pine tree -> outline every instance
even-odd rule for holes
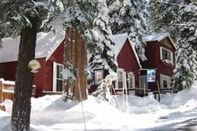
[[[109,15],[112,20],[111,25],[113,34],[126,33],[128,33],[128,35],[131,41],[135,46],[138,55],[142,61],[146,60],[145,52],[144,48],[145,44],[144,42],[143,44],[142,37],[145,33],[146,29],[145,18],[144,19],[145,11],[144,13],[145,4],[144,0],[134,0],[136,1],[130,0],[118,0],[110,1],[112,0],[107,0],[108,5],[109,9]]]
[[[197,54],[195,50],[193,50],[192,46],[196,46],[197,40],[197,5],[191,2],[186,1],[181,3],[183,4],[181,7],[179,11],[180,17],[180,23],[182,23],[179,30],[180,38],[177,45],[178,45],[177,58],[177,64],[175,74],[175,82],[174,86],[177,91],[181,90],[185,88],[189,88],[197,78],[196,70],[197,68],[197,60],[196,58]]]
[[[96,91],[93,92],[92,95],[101,99],[108,102],[113,105],[115,106],[115,102],[111,96],[110,90],[113,90],[111,89],[112,87],[112,81],[118,80],[117,79],[117,74],[115,73],[111,73],[104,78],[106,79],[101,80],[100,84],[96,90]]]
[[[197,74],[196,70],[197,66],[196,55],[197,57],[197,52],[193,50],[190,44],[181,43],[181,41],[178,45],[177,53],[176,51],[178,57],[176,61],[176,69],[174,71],[175,75],[174,76],[174,91],[179,91],[186,88],[189,88],[192,84],[197,78]]]
[[[176,43],[178,35],[178,30],[179,28],[177,23],[180,23],[178,22],[178,18],[179,12],[178,14],[179,8],[179,4],[181,4],[180,0],[176,0],[172,1],[168,0],[160,1],[151,0],[149,1],[148,12],[148,20],[149,28],[148,32],[151,33],[156,32],[160,33],[161,32],[169,32],[171,37],[172,37],[174,42]]]
[[[1,1],[0,4],[0,17],[1,15],[0,23],[4,23],[1,26],[1,33],[0,34],[5,36],[8,35],[15,37],[20,35],[20,44],[18,58],[18,63],[15,84],[15,88],[14,93],[15,93],[13,101],[12,115],[11,124],[12,122],[12,127],[11,127],[13,131],[29,131],[31,104],[31,100],[33,80],[33,76],[28,67],[28,63],[33,59],[34,59],[35,53],[36,39],[36,35],[42,23],[42,20],[44,20],[48,10],[47,3],[42,4],[44,3],[33,1],[29,1],[18,0],[14,1]],[[4,33],[2,33],[3,30]]]
[[[84,1],[76,0],[71,1],[73,2],[68,2],[69,7],[70,6],[67,10],[65,14],[71,17],[69,18],[71,19],[66,20],[66,25],[69,26],[78,30],[87,43],[86,47],[90,58],[89,61],[89,67],[91,71],[95,68],[103,68],[116,71],[117,65],[113,53],[111,50],[111,46],[114,45],[112,37],[112,34],[111,29],[109,23],[108,9],[105,0],[88,0]],[[84,27],[79,26],[80,24],[84,24]]]

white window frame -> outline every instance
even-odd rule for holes
[[[171,88],[171,77],[163,74],[160,74],[160,87],[161,89],[166,88]],[[163,82],[164,80],[167,81],[167,87],[164,87],[164,83]]]
[[[164,47],[160,47],[160,59],[163,61],[167,60],[171,62],[173,66],[174,63],[173,60],[173,55],[172,51]],[[170,53],[170,60],[168,59],[164,59],[163,56],[163,50],[165,50]]]
[[[129,72],[128,75],[128,88],[135,88],[135,74],[133,72]],[[132,81],[132,85],[130,85],[131,82],[129,81]]]
[[[139,86],[140,88],[144,88],[144,83],[141,84],[141,79],[142,77],[146,79],[145,88],[145,89],[149,89],[148,88],[147,75],[143,75],[139,76]]]
[[[63,76],[62,74],[62,78],[57,78],[57,66],[63,67],[61,68],[64,69],[64,65],[59,63],[53,62],[53,91],[56,92],[57,90],[57,80],[61,80],[63,85],[64,81]],[[59,72],[60,74],[62,73],[60,72]],[[61,86],[64,87],[64,85]],[[63,92],[63,89],[62,90]]]
[[[118,72],[122,72],[122,85],[123,83],[122,87],[126,86],[125,84],[124,86],[124,78],[126,82],[126,71],[125,73],[124,69],[120,68],[117,68],[117,75],[119,78],[118,73]],[[116,87],[114,88],[118,89],[122,89],[124,88],[119,88],[118,85],[118,78],[116,81],[116,85],[115,83]],[[127,87],[125,87],[125,88],[126,88]]]

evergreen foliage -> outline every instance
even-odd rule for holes
[[[144,48],[145,44],[144,42],[143,44],[142,37],[145,33],[146,29],[146,25],[144,16],[145,14],[144,10],[145,8],[145,4],[144,0],[134,0],[136,1],[130,0],[116,0],[110,1],[112,0],[107,0],[108,5],[109,9],[109,15],[112,21],[111,22],[111,26],[113,34],[126,33],[127,33],[132,43],[134,44],[139,57],[142,61],[146,60],[145,52]]]
[[[178,45],[177,53],[176,55],[178,56],[176,62],[176,67],[174,71],[175,75],[174,76],[174,91],[179,91],[186,88],[189,88],[192,84],[197,78],[197,73],[196,71],[197,67],[197,63],[196,58],[197,54],[196,51],[193,50],[190,44],[180,43]]]
[[[20,36],[20,44],[18,58],[18,63],[16,75],[14,97],[13,101],[12,116],[11,123],[12,123],[11,127],[12,131],[28,131],[30,130],[29,126],[30,122],[31,102],[32,89],[33,81],[33,75],[27,65],[35,57],[36,35],[44,20],[48,18],[47,16],[50,9],[50,3],[48,0],[44,1],[36,1],[14,0],[16,1],[10,0],[4,0],[0,2],[0,37],[12,36],[13,37]]]
[[[187,0],[174,0],[176,1],[165,0],[160,2],[152,0],[150,1],[151,13],[150,11],[151,17],[150,21],[152,24],[152,26],[156,32],[161,31],[169,32],[174,40],[176,44],[177,49],[176,56],[176,63],[174,79],[175,79],[173,87],[178,91],[181,90],[185,88],[189,88],[190,86],[196,79],[197,78],[196,73],[197,60],[196,59],[196,51],[192,48],[196,46],[197,40],[197,5],[195,1]]]
[[[112,81],[117,80],[117,75],[116,73],[112,73],[108,75],[104,78],[106,79],[101,80],[100,83],[100,84],[96,90],[96,91],[93,92],[92,95],[99,98],[112,104],[113,105],[115,105],[115,102],[112,97],[110,91],[113,85],[112,86]]]
[[[111,29],[109,23],[108,9],[105,0],[89,0],[83,1],[79,0],[75,0],[71,2],[68,2],[69,7],[66,11],[64,15],[65,16],[69,16],[65,21],[65,25],[69,27],[75,28],[81,33],[83,38],[85,39],[87,43],[86,47],[89,55],[89,67],[92,71],[95,68],[100,68],[111,69],[116,72],[117,64],[115,60],[114,55],[114,54],[111,50],[111,49],[114,44]],[[85,26],[79,26],[83,24]]]
[[[61,1],[57,0],[52,1],[46,0],[2,0],[0,3],[0,38],[8,36],[14,37],[19,36],[21,37],[20,43],[16,81],[15,95],[13,103],[12,128],[13,131],[26,131],[30,130],[29,125],[30,121],[31,101],[30,103],[31,95],[31,87],[33,83],[33,74],[31,74],[30,70],[27,66],[30,60],[34,59],[35,54],[36,38],[36,34],[39,30],[43,30],[47,31],[52,30],[56,31],[63,30],[68,27],[76,28],[82,35],[87,41],[87,47],[90,54],[90,68],[107,65],[106,68],[110,68],[115,71],[117,66],[115,61],[113,52],[111,50],[111,46],[113,45],[112,34],[109,24],[108,8],[105,0],[65,0]]]
[[[149,20],[148,18],[149,29],[148,33],[159,32],[169,32],[174,41],[177,41],[179,25],[178,27],[178,18],[179,12],[178,14],[179,9],[179,5],[176,4],[180,4],[179,2],[181,1],[177,0],[174,0],[173,2],[169,0],[164,0],[163,2],[152,0],[150,0],[149,5],[148,12]]]

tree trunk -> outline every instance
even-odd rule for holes
[[[32,27],[28,27],[24,28],[21,32],[20,42],[18,58],[17,72],[16,75],[15,86],[13,103],[12,116],[11,120],[12,126],[12,131],[29,131],[30,129],[29,125],[30,125],[31,102],[32,91],[33,79],[33,74],[29,71],[32,71],[28,68],[28,64],[33,58],[34,60],[35,54],[36,39],[37,29],[38,23],[37,18],[30,18],[30,21],[32,25]]]
[[[87,54],[85,48],[85,41],[81,38],[79,33],[78,33],[76,29],[68,28],[67,31],[67,41],[65,49],[65,62],[68,61],[72,63],[75,69],[76,67],[80,73],[78,74],[76,84],[73,85],[68,82],[65,88],[67,89],[71,88],[71,84],[72,86],[71,92],[73,93],[74,98],[78,100],[79,102],[82,98],[83,100],[87,99],[87,92],[86,94],[87,86],[87,78],[85,74],[84,69],[86,67],[87,63]],[[65,66],[66,68],[66,65]]]

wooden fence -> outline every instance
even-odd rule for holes
[[[4,101],[6,99],[11,99],[11,101],[14,97],[14,93],[15,83],[14,81],[1,81],[0,79],[0,103]],[[32,92],[32,96],[35,96],[36,92],[36,87],[37,86],[33,85]]]

